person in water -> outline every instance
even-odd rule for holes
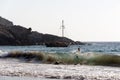
[[[78,52],[80,53],[80,48],[78,48]]]
[[[77,56],[80,54],[80,49],[79,47],[75,53]]]
[[[79,59],[80,49],[79,47],[78,49],[75,53],[75,65],[79,63]]]

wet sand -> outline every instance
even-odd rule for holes
[[[60,80],[66,79],[71,80],[69,79],[76,80],[109,80],[107,79],[112,80],[120,80],[120,67],[116,67],[100,66],[96,66],[80,65],[60,65],[46,64],[30,63],[26,63],[20,62],[15,59],[14,60],[8,59],[0,59],[0,76],[7,76],[11,77],[16,76],[19,78],[23,77],[36,78],[36,80],[37,80],[37,78],[46,80],[49,79],[62,79]],[[16,79],[14,80],[18,80],[20,79]]]

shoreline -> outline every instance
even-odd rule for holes
[[[38,78],[32,77],[25,77],[21,76],[23,77],[13,76],[0,76],[0,80],[54,80],[52,79],[44,78],[40,78],[36,77]],[[64,80],[62,79],[53,79],[56,80]]]
[[[45,64],[31,63],[27,63],[19,62],[18,60],[14,59],[13,60],[9,59],[0,59],[0,76],[10,76],[27,77],[33,77],[47,79],[45,78],[50,79],[69,79],[82,80],[86,79],[84,80],[109,80],[107,79],[112,80],[116,80],[120,79],[120,68],[118,67],[101,66],[97,66],[83,65],[61,65]]]

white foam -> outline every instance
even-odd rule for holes
[[[4,56],[8,54],[8,52],[0,50],[0,56]]]
[[[57,77],[61,79],[65,77],[70,77],[76,79],[80,77],[81,76],[82,76],[86,79],[84,80],[97,80],[95,79],[104,80],[119,80],[120,78],[120,68],[118,67],[113,67],[99,66],[95,66],[79,65],[59,65],[45,64],[41,64],[27,63],[15,62],[11,60],[4,59],[3,61],[1,58],[0,63],[0,75],[3,76],[23,76],[44,77],[42,78],[47,77],[54,77],[58,78]]]

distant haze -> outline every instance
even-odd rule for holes
[[[47,33],[56,35],[61,36],[61,29],[60,27],[62,23],[62,20],[64,20],[65,28],[65,36],[74,40],[83,41],[120,41],[120,0],[0,0],[0,16],[7,19],[11,21],[13,21],[14,24],[23,26],[27,28],[30,27],[35,31],[37,31],[41,33]]]

